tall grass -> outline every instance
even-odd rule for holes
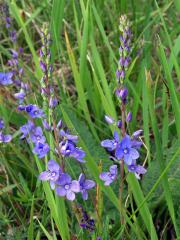
[[[9,145],[0,147],[1,194],[0,205],[1,211],[0,232],[5,235],[5,239],[19,231],[15,239],[42,239],[43,235],[48,239],[76,239],[95,239],[99,235],[104,239],[171,239],[180,237],[180,211],[175,211],[178,205],[177,194],[171,183],[175,179],[170,173],[174,163],[180,156],[180,146],[173,151],[173,141],[180,141],[180,103],[179,92],[180,75],[179,58],[180,44],[178,19],[179,1],[170,2],[164,0],[159,4],[155,1],[104,1],[98,0],[62,1],[17,1],[13,0],[8,2],[15,26],[18,30],[19,42],[24,48],[27,56],[32,56],[31,63],[27,66],[21,63],[25,70],[25,78],[32,83],[33,96],[31,101],[38,102],[41,106],[41,99],[33,97],[39,94],[37,87],[42,76],[41,69],[39,65],[40,31],[44,22],[48,22],[50,27],[52,40],[52,63],[55,67],[53,78],[57,86],[57,91],[60,102],[58,108],[58,117],[62,117],[65,122],[80,138],[80,145],[86,152],[86,158],[87,174],[97,182],[97,189],[91,194],[96,196],[94,201],[89,200],[85,207],[96,220],[96,233],[89,235],[86,231],[82,231],[77,224],[77,216],[73,212],[73,207],[63,199],[55,196],[46,182],[42,186],[37,178],[38,174],[46,167],[44,163],[32,155],[28,146],[24,146],[18,139],[19,132],[13,136],[13,142]],[[140,58],[133,50],[133,60],[128,72],[127,83],[131,98],[129,107],[133,113],[132,125],[129,129],[131,133],[138,128],[142,128],[144,132],[143,138],[145,145],[141,161],[145,160],[148,172],[152,165],[157,163],[158,178],[153,179],[154,173],[152,172],[152,179],[147,180],[151,190],[146,194],[138,180],[132,174],[128,174],[123,199],[127,202],[122,212],[120,208],[117,196],[118,183],[111,187],[105,187],[99,177],[100,168],[108,168],[109,160],[106,153],[100,148],[100,141],[106,137],[110,138],[114,130],[113,125],[108,129],[104,122],[104,115],[110,115],[117,120],[119,115],[119,107],[113,93],[116,85],[115,72],[117,67],[119,42],[118,19],[122,13],[126,13],[132,21],[135,42],[134,45],[138,45],[140,39],[144,39],[144,44]],[[0,93],[0,113],[11,130],[18,129],[26,120],[16,110],[11,92],[6,88],[1,88]],[[8,38],[6,30],[2,27],[3,37],[0,41],[0,51],[1,71],[7,70],[6,64],[10,49],[14,47]],[[151,198],[158,187],[162,188],[162,196]],[[165,153],[168,149],[172,149],[173,155],[167,161]],[[120,225],[119,218],[122,213],[125,218],[125,225]],[[70,163],[69,170],[77,177],[76,169],[72,171]],[[177,176],[180,171],[177,167]]]

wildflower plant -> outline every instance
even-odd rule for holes
[[[173,204],[174,198],[171,194],[169,184],[176,181],[167,181],[166,174],[171,165],[175,160],[179,152],[170,159],[166,167],[163,160],[163,146],[168,146],[168,126],[172,129],[173,135],[178,125],[176,119],[168,125],[170,106],[164,89],[162,89],[163,101],[157,105],[151,95],[151,75],[145,69],[142,89],[143,97],[139,96],[141,89],[137,93],[132,81],[135,67],[140,58],[140,50],[136,54],[134,50],[141,43],[140,36],[135,43],[131,23],[126,15],[122,15],[119,20],[119,37],[118,62],[111,48],[113,40],[108,41],[116,32],[113,25],[112,29],[107,25],[105,30],[101,21],[101,12],[104,8],[103,1],[73,1],[67,5],[72,6],[75,18],[75,26],[69,17],[67,21],[62,10],[69,11],[65,6],[66,2],[53,0],[51,4],[44,1],[42,6],[35,1],[28,5],[28,1],[0,1],[2,36],[0,51],[2,49],[0,77],[0,170],[2,182],[0,189],[5,184],[0,193],[3,197],[0,203],[3,219],[0,223],[0,237],[3,220],[7,226],[8,240],[10,231],[17,232],[22,226],[24,233],[19,238],[36,239],[90,239],[94,240],[109,239],[158,239],[161,227],[161,223],[156,224],[156,214],[151,214],[147,201],[162,180],[162,196],[161,201],[165,198],[169,211],[165,218],[171,218],[162,230],[160,238],[162,239],[166,230],[174,226],[170,234],[172,239],[179,236]],[[144,184],[150,175],[154,176],[159,169],[155,160],[147,169],[146,162],[143,158],[144,152],[153,150],[156,146],[155,157],[159,159],[162,172],[154,185],[150,189],[148,184]],[[161,125],[156,120],[154,106],[159,109],[162,105],[166,126],[162,128],[162,145],[158,129]],[[169,61],[170,71],[165,71],[169,80],[171,69],[173,74],[178,67],[175,54]],[[174,104],[171,108],[177,107],[176,91],[172,92],[173,84],[166,83],[170,88],[170,97],[174,98]],[[139,110],[139,103],[142,103],[143,114],[147,117],[141,121],[141,113],[136,120],[135,115]],[[145,18],[134,12],[134,17],[137,23],[143,23]],[[163,66],[167,62],[162,44],[159,51],[163,60]],[[51,11],[51,23],[45,23],[47,9]],[[112,63],[114,80],[109,82],[110,67]],[[119,5],[118,1],[106,4],[114,13],[116,7],[111,8],[111,4]],[[156,16],[152,22],[156,22],[158,11],[154,11],[149,16]],[[142,71],[138,76],[137,86],[141,85]],[[131,98],[131,88],[137,96],[137,100]],[[143,126],[132,131],[140,118],[139,127],[143,122]],[[77,43],[72,48],[70,35],[74,43],[77,35]],[[4,202],[10,204],[10,209],[3,206]],[[143,31],[148,31],[150,25],[146,25]],[[110,56],[103,55],[106,48]],[[145,62],[139,64],[143,71]],[[64,34],[60,32],[63,23]],[[153,165],[156,171],[149,171]],[[102,12],[102,17],[110,18]],[[152,154],[147,154],[146,158],[151,158]],[[163,73],[161,67],[158,77]],[[122,5],[131,5],[122,1]],[[36,25],[36,18],[40,16],[39,20]],[[33,9],[36,4],[41,7]],[[112,136],[107,135],[110,129]],[[102,37],[102,41],[98,41],[98,37]],[[169,8],[165,7],[167,15]],[[105,74],[108,65],[108,75]],[[152,147],[150,141],[153,135]],[[144,136],[142,128],[146,130]],[[144,43],[149,43],[146,38]],[[143,142],[144,137],[147,144]],[[20,26],[19,30],[15,29]]]
[[[110,160],[113,160],[114,164],[109,167],[109,171],[100,173],[99,178],[103,180],[105,185],[107,186],[113,183],[118,177],[118,171],[117,164],[120,165],[120,184],[119,191],[120,207],[122,212],[122,200],[124,177],[124,171],[126,170],[131,173],[134,173],[137,179],[140,179],[140,175],[146,174],[146,169],[142,166],[137,163],[138,159],[141,157],[139,152],[140,148],[143,143],[141,139],[139,138],[142,133],[141,129],[136,131],[130,136],[127,131],[127,125],[131,122],[132,118],[132,112],[127,112],[126,107],[128,103],[128,90],[126,86],[126,77],[129,65],[131,61],[132,41],[132,33],[129,20],[126,15],[122,15],[120,18],[119,28],[120,32],[120,40],[119,55],[118,68],[116,72],[117,84],[115,94],[117,98],[120,105],[121,115],[121,119],[116,123],[114,119],[110,116],[105,116],[105,120],[108,124],[112,124],[116,126],[117,130],[114,131],[113,139],[106,139],[101,142],[101,146],[105,148],[109,152],[110,156]],[[124,218],[122,213],[121,221],[122,225],[124,222]],[[118,129],[120,130],[120,134],[118,133]]]
[[[48,25],[44,24],[41,33],[42,46],[39,52],[39,62],[42,73],[42,77],[40,81],[40,91],[42,99],[42,105],[40,106],[32,102],[28,102],[28,98],[29,88],[28,84],[23,82],[23,69],[19,67],[18,52],[11,49],[12,59],[8,61],[12,72],[0,73],[0,84],[4,86],[9,85],[14,85],[20,92],[13,94],[17,102],[17,109],[21,114],[25,114],[28,120],[25,124],[20,127],[19,131],[21,141],[26,141],[29,145],[35,157],[38,168],[40,172],[38,179],[44,183],[48,181],[50,188],[44,185],[45,194],[53,194],[49,192],[54,192],[57,197],[64,198],[70,201],[75,201],[77,194],[80,192],[83,200],[88,200],[88,192],[97,185],[94,180],[86,179],[85,173],[81,172],[77,180],[73,179],[67,171],[66,164],[69,158],[74,159],[83,167],[86,163],[85,158],[86,154],[84,150],[78,146],[78,135],[73,135],[68,127],[64,125],[62,119],[57,122],[56,110],[58,106],[59,101],[56,96],[52,75],[53,71],[53,67],[51,63],[51,53],[50,49],[51,43],[51,37],[48,29]],[[120,199],[122,194],[124,173],[124,166],[127,166],[128,171],[135,174],[139,180],[140,174],[144,174],[146,171],[143,166],[137,165],[137,159],[140,157],[139,150],[142,144],[139,138],[142,131],[138,130],[129,136],[126,130],[126,125],[132,120],[132,114],[126,112],[126,106],[128,103],[128,90],[125,85],[126,74],[131,60],[130,56],[132,35],[130,28],[130,23],[124,14],[120,19],[120,45],[119,52],[120,56],[118,68],[116,72],[117,82],[117,86],[115,93],[121,106],[121,119],[116,123],[114,119],[109,116],[105,116],[105,119],[108,124],[116,125],[117,130],[115,130],[113,139],[106,139],[101,142],[101,146],[105,148],[110,154],[110,158],[114,160],[114,164],[109,167],[109,171],[100,173],[99,178],[103,181],[105,186],[109,186],[119,177],[118,170],[118,164],[120,164],[121,177],[120,192]],[[81,206],[82,217],[79,224],[83,228],[92,232],[95,230],[95,223],[93,219],[89,219],[88,215],[85,210]],[[3,119],[0,120],[0,142],[7,143],[12,140],[12,136],[3,134],[4,124]],[[42,170],[43,166],[39,161],[46,163],[46,168]],[[117,132],[121,129],[121,135]],[[52,211],[52,204],[49,202]]]
[[[75,200],[75,194],[83,191],[83,199],[86,200],[88,199],[88,195],[87,190],[95,186],[95,182],[91,180],[87,180],[83,182],[82,178],[85,176],[83,174],[79,181],[77,180],[72,180],[71,176],[66,172],[66,166],[65,162],[67,157],[71,157],[75,159],[81,163],[85,163],[84,158],[86,154],[81,148],[77,147],[78,140],[78,136],[70,134],[69,130],[66,127],[66,132],[63,128],[62,120],[61,119],[57,125],[55,119],[55,113],[56,107],[58,102],[54,91],[52,79],[52,66],[50,63],[51,59],[50,44],[51,41],[49,32],[46,23],[42,30],[42,46],[40,50],[40,66],[43,72],[43,76],[40,82],[41,84],[41,95],[43,99],[43,104],[42,108],[34,104],[30,104],[26,105],[20,104],[17,110],[22,111],[27,113],[29,118],[28,122],[19,129],[22,133],[21,139],[26,138],[29,143],[33,146],[32,152],[40,159],[47,158],[50,151],[52,151],[54,156],[58,159],[59,163],[52,159],[47,161],[47,170],[43,171],[39,176],[39,180],[50,182],[51,189],[54,190],[57,195],[61,197],[65,197],[71,201]],[[54,141],[55,148],[53,150],[48,143],[44,133],[46,130],[51,131],[52,136],[51,137],[51,141]],[[44,127],[44,131],[41,126],[35,124],[35,119],[41,119]],[[49,120],[46,118],[49,114]]]
[[[48,182],[50,187],[44,184],[44,189],[45,193],[52,197],[49,203],[50,209],[58,214],[57,209],[55,210],[52,201],[53,200],[53,191],[58,198],[65,198],[70,201],[74,201],[78,193],[84,201],[88,199],[88,191],[95,187],[95,183],[93,180],[87,179],[84,173],[80,173],[79,179],[73,180],[69,173],[67,173],[66,166],[66,161],[70,161],[70,158],[75,159],[80,164],[84,165],[86,161],[84,159],[86,155],[85,151],[77,145],[78,143],[78,135],[73,135],[61,119],[56,123],[57,118],[56,113],[58,103],[58,99],[56,98],[53,83],[52,74],[51,53],[50,49],[51,39],[47,24],[44,24],[41,33],[42,46],[39,52],[40,61],[39,62],[42,73],[42,77],[40,81],[40,91],[42,99],[42,104],[40,107],[37,103],[29,102],[28,97],[29,85],[23,82],[23,69],[19,67],[19,61],[18,59],[19,53],[11,49],[12,59],[7,62],[11,68],[11,72],[0,72],[0,85],[5,87],[11,85],[16,89],[20,89],[18,93],[14,93],[14,96],[17,101],[17,111],[22,114],[26,114],[27,122],[19,128],[20,140],[28,143],[35,157],[38,168],[40,172],[38,179],[43,182]],[[0,142],[5,144],[12,141],[12,135],[8,134],[4,134],[4,130],[5,126],[2,117],[0,120]],[[64,233],[63,239],[69,239],[68,233]],[[61,201],[61,211],[64,211],[64,205]],[[46,167],[43,171],[40,169],[44,168],[42,163],[45,163]],[[58,219],[55,214],[54,218],[57,223]],[[94,219],[93,222],[93,231],[95,228]],[[63,222],[61,226],[65,226]],[[53,157],[50,160],[49,156]],[[47,139],[47,133],[49,136]]]

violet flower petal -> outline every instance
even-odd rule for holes
[[[68,200],[73,201],[75,198],[75,196],[74,192],[73,192],[69,190],[68,192],[67,190],[66,196]]]
[[[50,179],[50,173],[48,171],[44,171],[40,173],[38,178],[42,181],[46,181]]]
[[[65,196],[66,195],[66,191],[63,186],[58,186],[57,188],[56,186],[56,191],[57,195],[61,196]]]
[[[80,192],[80,186],[78,181],[77,180],[73,180],[71,184],[71,188],[70,186],[71,191],[76,192]]]

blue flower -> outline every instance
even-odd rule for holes
[[[88,198],[88,191],[86,191],[94,187],[95,186],[95,182],[93,180],[85,179],[85,175],[82,173],[81,173],[78,180],[80,185],[80,190],[82,194],[82,198],[85,200],[89,199]]]
[[[32,121],[28,120],[28,122],[24,125],[20,127],[20,131],[24,134],[19,138],[23,139],[27,137],[27,135],[31,135],[30,134],[35,127],[34,123]]]
[[[46,171],[41,172],[39,176],[39,179],[43,181],[50,181],[50,185],[52,189],[55,189],[55,186],[56,182],[59,178],[62,173],[62,170],[57,162],[53,160],[49,160],[48,163],[48,170]]]
[[[75,148],[75,144],[74,146],[73,142],[69,141],[61,141],[59,144],[60,151],[62,155],[66,157],[70,156],[71,155]]]
[[[41,143],[45,143],[46,141],[46,139],[44,135],[43,134],[42,128],[38,126],[39,127],[35,127],[32,132],[30,136],[32,141],[32,142],[36,144],[40,142]]]
[[[86,161],[82,159],[86,156],[84,155],[86,155],[84,151],[80,148],[76,147],[74,143],[71,141],[65,140],[67,141],[64,141],[60,142],[59,146],[61,154],[66,157],[72,157],[76,159],[78,161],[83,163]]]
[[[143,166],[137,165],[133,163],[132,165],[128,165],[128,171],[130,172],[134,172],[137,179],[140,179],[140,175],[139,177],[140,174],[145,174],[147,171]]]
[[[143,142],[135,140],[136,139],[132,139],[131,142],[131,146],[136,149],[139,149],[143,144]]]
[[[45,116],[43,110],[41,109],[36,105],[29,104],[31,105],[27,105],[25,109],[25,110],[29,115],[30,117],[35,118],[40,118]]]
[[[119,141],[119,136],[117,131],[114,131],[114,138],[113,140],[107,139],[102,141],[101,144],[102,147],[107,148],[108,151],[112,151],[115,150],[120,140]]]
[[[20,105],[16,108],[20,111],[25,111],[26,107],[25,105]]]
[[[74,158],[78,161],[82,163],[83,163],[86,161],[82,159],[86,156],[84,155],[86,155],[84,151],[80,148],[76,147],[76,143],[78,142],[78,136],[76,135],[72,135],[67,132],[63,131],[65,130],[60,130],[60,136],[64,138],[63,139],[59,144],[59,148],[62,155],[66,157],[70,157]]]
[[[44,158],[42,157],[46,156],[50,149],[49,145],[46,143],[44,143],[38,142],[35,146],[33,150],[33,153],[38,154],[36,155],[40,158]]]
[[[70,157],[72,157],[76,159],[78,161],[82,163],[83,163],[86,161],[82,159],[85,157],[86,153],[80,148],[76,147],[74,150],[74,151],[71,152]]]
[[[20,100],[20,102],[21,104],[24,99],[26,95],[23,89],[21,89],[20,92],[14,94],[14,96],[15,98]]]
[[[4,135],[1,131],[0,133],[0,143],[7,143],[11,141],[12,140],[12,136],[8,134],[9,135]]]
[[[77,143],[78,141],[78,136],[76,135],[72,135],[67,132],[65,132],[65,131],[61,129],[59,133],[61,134],[59,135],[63,137],[63,138],[73,142],[73,143]]]
[[[29,104],[30,105],[22,106],[24,105],[19,105],[18,108],[18,110],[22,111],[26,111],[29,115],[31,118],[40,118],[45,117],[45,115],[42,109],[40,109],[37,105]]]
[[[127,165],[131,165],[134,159],[135,160],[139,158],[139,154],[137,150],[133,147],[131,139],[129,135],[126,135],[118,145],[116,149],[115,155],[118,160],[121,160],[123,158],[125,162]]]
[[[105,182],[104,184],[105,186],[109,186],[112,182],[116,180],[118,172],[117,167],[117,165],[112,165],[111,167],[110,165],[109,172],[104,172],[100,173],[99,178]]]
[[[6,73],[0,72],[0,84],[3,85],[9,85],[13,83],[12,76],[13,78],[13,73],[12,72],[8,72]]]
[[[56,191],[57,195],[62,196],[66,196],[67,199],[71,201],[73,201],[75,198],[75,193],[81,192],[80,191],[80,186],[78,181],[76,180],[71,180],[71,178],[68,174],[64,173],[60,175],[60,177],[56,183],[59,185],[56,187]]]

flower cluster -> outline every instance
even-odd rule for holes
[[[81,228],[88,230],[89,232],[93,232],[95,229],[95,223],[94,219],[90,218],[86,211],[84,210],[82,206],[79,206],[78,209],[80,213],[80,220],[79,224]]]
[[[131,58],[130,59],[131,46],[131,42],[132,34],[130,28],[130,23],[128,20],[126,15],[122,15],[120,18],[120,21],[119,28],[122,33],[120,36],[120,43],[119,54],[120,56],[119,61],[118,68],[116,72],[116,75],[118,82],[122,82],[125,78],[125,73],[129,65]]]
[[[12,140],[12,136],[9,134],[5,135],[5,133],[4,135],[2,131],[5,127],[4,122],[2,118],[0,118],[0,143],[7,143],[11,141]]]
[[[55,189],[55,191],[58,196],[65,197],[72,202],[75,198],[75,194],[81,192],[82,194],[83,199],[86,200],[88,199],[88,193],[87,191],[95,186],[95,182],[91,180],[85,179],[85,178],[84,174],[80,174],[79,179],[80,180],[72,180],[71,176],[68,174],[63,172],[61,168],[57,162],[53,160],[49,160],[48,163],[48,170],[47,170],[43,172],[39,175],[39,179],[43,181],[49,181],[52,189]]]
[[[89,179],[85,179],[85,175],[81,173],[78,180],[72,180],[71,176],[65,171],[65,158],[72,158],[76,159],[79,163],[85,163],[84,158],[86,154],[81,148],[77,146],[78,140],[78,135],[72,135],[68,129],[63,128],[62,120],[59,121],[57,125],[53,119],[49,123],[46,119],[44,113],[48,111],[51,117],[54,118],[54,114],[55,108],[58,102],[56,97],[54,95],[54,90],[52,86],[52,73],[51,56],[50,47],[51,39],[46,25],[44,25],[41,33],[42,35],[42,46],[40,50],[40,66],[44,74],[41,80],[41,96],[42,96],[44,105],[43,106],[44,111],[43,113],[33,105],[29,106],[20,106],[21,110],[25,110],[29,114],[31,118],[38,117],[43,118],[42,122],[45,130],[55,133],[54,134],[56,144],[54,151],[61,160],[61,167],[53,160],[48,161],[48,170],[41,173],[39,179],[43,181],[50,181],[50,185],[55,191],[58,196],[65,197],[72,202],[75,198],[75,194],[80,192],[84,200],[88,200],[88,190],[95,186],[95,182]],[[39,147],[33,149],[34,154],[39,151]],[[41,140],[40,145],[44,144]],[[40,139],[42,136],[40,133]],[[40,132],[40,129],[37,130]]]
[[[0,85],[4,85],[3,86],[12,84],[17,87],[19,92],[18,92],[14,94],[14,97],[19,100],[20,103],[22,103],[24,99],[29,88],[28,84],[23,82],[22,80],[23,74],[23,68],[20,66],[19,61],[19,57],[23,55],[23,49],[21,46],[18,50],[10,49],[11,59],[9,59],[7,63],[10,68],[10,71],[5,73],[1,72],[0,75]],[[9,9],[7,4],[3,2],[0,6],[2,13],[3,23],[4,21],[10,38],[13,43],[17,41],[16,30],[14,29],[12,20],[9,13]]]
[[[86,155],[84,151],[80,148],[76,146],[76,144],[78,141],[78,136],[76,135],[72,135],[67,132],[65,132],[62,128],[59,133],[61,138],[61,141],[59,143],[59,148],[62,155],[62,156],[66,157],[70,157],[74,158],[78,161],[82,163],[86,162],[83,159],[85,156]]]
[[[140,178],[139,174],[145,174],[146,172],[145,168],[141,166],[136,164],[137,160],[140,156],[138,151],[142,144],[142,143],[139,139],[139,137],[142,132],[142,130],[137,130],[139,131],[134,132],[132,136],[127,135],[127,134],[120,140],[119,136],[116,130],[114,133],[114,139],[108,139],[104,140],[101,142],[101,146],[107,149],[107,151],[111,153],[111,158],[116,161],[114,162],[119,162],[123,159],[126,165],[129,172],[133,172],[138,179]],[[100,174],[100,180],[101,178],[104,182],[105,180],[105,185],[109,185],[115,180],[116,180],[118,172],[117,171],[117,165],[112,165],[109,170],[109,172],[104,172]]]
[[[0,85],[5,85],[3,86],[8,85],[9,85],[13,83],[13,78],[12,80],[13,76],[13,73],[11,72],[5,72],[7,73],[0,72]]]
[[[45,117],[44,111],[36,105],[30,104],[28,105],[20,105],[18,106],[18,110],[22,111],[26,111],[24,112],[28,113],[29,117],[34,118],[32,119],[36,118],[40,118]]]
[[[78,136],[76,135],[72,135],[67,131],[66,133],[62,128],[62,120],[60,120],[55,129],[57,131],[59,139],[58,147],[54,150],[58,155],[60,151],[61,156],[66,157],[70,157],[74,158],[78,161],[83,163],[86,161],[82,159],[85,157],[85,152],[80,148],[76,146],[76,145],[78,141]],[[38,154],[40,158],[44,157],[48,152],[50,150],[48,144],[44,142],[46,141],[41,127],[39,126],[35,126],[34,122],[30,119],[26,124],[21,127],[20,130],[23,134],[20,139],[27,138],[28,142],[30,142],[30,140],[35,144],[35,148],[33,150],[34,153]],[[34,119],[39,118],[43,118],[42,122],[45,129],[45,130],[52,131],[54,130],[49,124],[45,118],[46,117],[43,110],[38,107],[37,105],[30,104],[28,105],[20,105],[18,106],[18,110],[27,112],[30,118]]]
[[[121,119],[117,121],[114,120],[111,116],[105,115],[105,120],[109,125],[113,124],[114,126],[119,128],[120,130],[122,127],[122,120]],[[129,121],[130,123],[132,119],[132,114],[133,113],[129,112],[126,114],[126,122],[128,125]]]
[[[24,68],[20,67],[19,62],[19,57],[22,56],[23,52],[23,49],[21,48],[19,48],[18,51],[16,51],[12,49],[10,51],[11,55],[11,59],[8,60],[8,64],[11,68],[12,74],[13,72],[14,81],[13,81],[17,86],[21,86],[21,84],[23,73],[23,69]]]
[[[109,172],[102,172],[99,177],[100,177],[100,179],[104,181],[105,186],[109,186],[112,182],[116,180],[118,172],[117,167],[117,165],[112,165],[111,167],[110,165]]]
[[[5,24],[4,24],[8,32],[8,34],[12,42],[15,43],[17,38],[16,35],[16,31],[13,27],[12,22],[11,16],[10,18],[9,8],[7,4],[8,3],[3,2],[5,3],[1,3],[0,8],[2,15],[2,19]]]
[[[16,51],[12,50],[11,49],[12,57],[9,61],[8,59],[8,64],[11,68],[11,71],[9,72],[0,72],[0,85],[6,86],[7,85],[12,85],[12,84],[17,87],[19,92],[18,92],[14,94],[14,97],[19,100],[19,102],[21,105],[27,93],[29,89],[29,88],[28,84],[23,82],[22,79],[23,72],[23,68],[19,66],[18,61],[18,54]]]
[[[50,108],[54,108],[57,106],[58,102],[57,98],[55,96],[54,89],[52,86],[52,82],[50,85],[52,72],[53,70],[51,62],[51,53],[50,48],[51,40],[47,25],[45,23],[41,32],[42,46],[40,50],[40,66],[44,74],[40,82],[41,84],[41,94],[43,98],[44,103],[46,103],[48,100],[48,104],[47,104]]]
[[[101,142],[101,146],[107,149],[108,152],[110,152],[110,158],[114,160],[116,163],[120,163],[121,167],[124,167],[124,163],[127,167],[127,171],[134,173],[139,180],[141,174],[145,174],[146,170],[144,167],[137,164],[137,160],[140,157],[139,150],[142,144],[140,137],[142,130],[138,130],[131,135],[127,134],[126,127],[132,119],[132,112],[126,112],[126,106],[128,102],[128,89],[124,86],[125,74],[127,71],[130,62],[131,42],[132,34],[130,28],[130,23],[124,14],[120,19],[120,23],[119,28],[121,33],[120,38],[120,45],[119,52],[120,56],[118,68],[116,74],[118,82],[118,86],[115,93],[120,103],[121,115],[121,119],[116,122],[111,116],[105,116],[105,119],[108,124],[113,124],[117,128],[121,130],[121,140],[118,133],[119,132],[114,131],[114,139],[106,139]],[[108,172],[102,172],[99,176],[105,183],[105,185],[110,185],[113,181],[117,179],[118,172],[117,165],[115,164],[110,167]]]
[[[26,139],[28,143],[34,143],[33,153],[37,155],[40,159],[46,156],[50,150],[50,148],[43,133],[42,127],[35,125],[34,121],[38,118],[42,119],[44,129],[52,132],[55,131],[58,135],[59,142],[54,151],[61,158],[71,157],[82,163],[84,163],[85,152],[81,148],[77,147],[78,140],[78,136],[70,134],[68,130],[63,130],[62,120],[59,121],[55,129],[49,125],[45,117],[44,111],[36,105],[31,104],[27,105],[19,105],[18,108],[21,111],[25,111],[31,119],[27,123],[20,127],[20,131],[22,134],[20,138],[22,139]],[[85,179],[85,175],[81,173],[78,180],[72,180],[70,175],[63,170],[54,160],[49,160],[48,165],[48,170],[41,173],[39,179],[43,181],[49,181],[52,189],[55,189],[56,194],[59,196],[65,196],[68,200],[73,201],[75,198],[75,193],[81,192],[83,200],[88,200],[88,190],[95,186],[95,182],[89,179]]]
[[[37,155],[40,158],[42,158],[46,156],[50,149],[49,145],[46,143],[46,139],[44,135],[43,134],[42,128],[39,126],[35,126],[34,121],[33,123],[30,119],[26,124],[20,127],[20,130],[22,134],[21,139],[22,139],[26,138],[29,143],[31,142],[34,144],[33,153]]]

